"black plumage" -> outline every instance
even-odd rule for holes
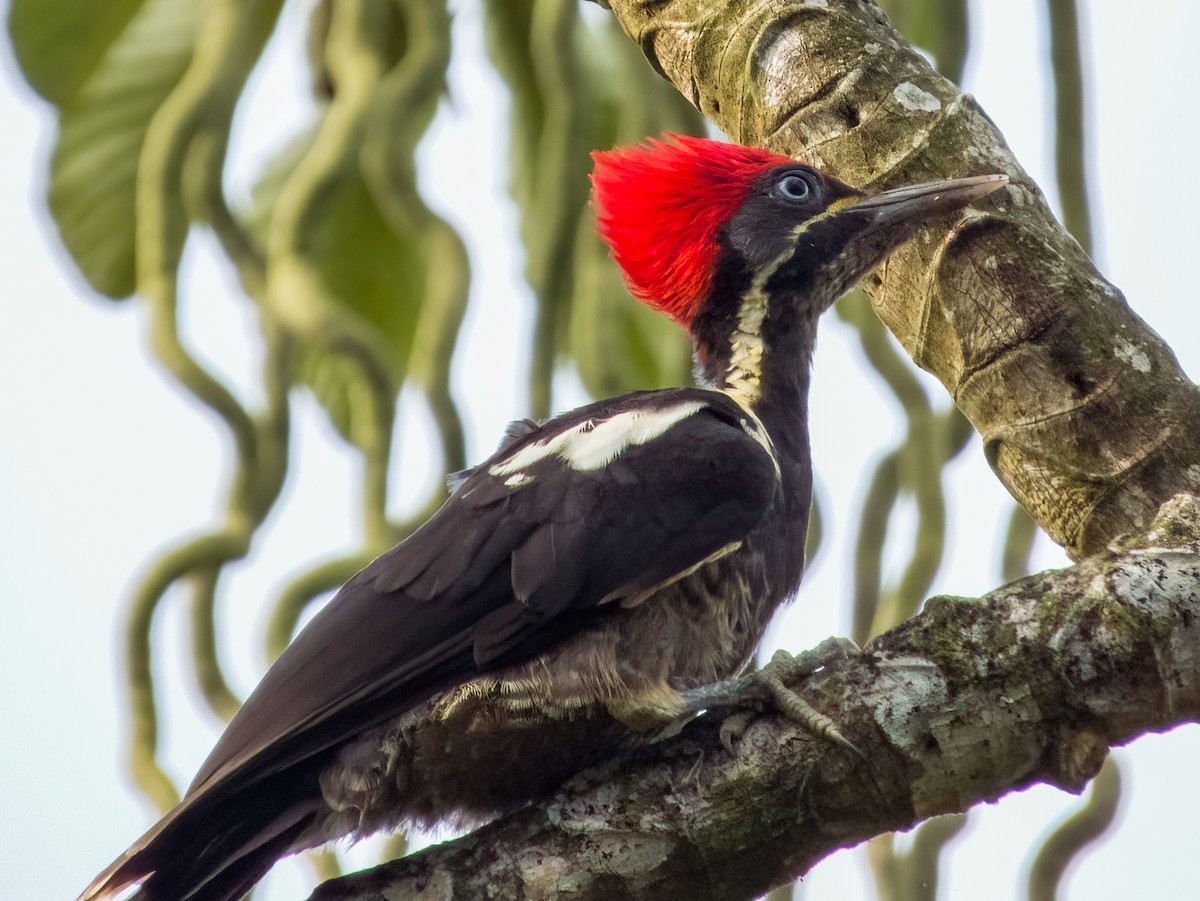
[[[142,886],[146,898],[171,897],[157,887],[185,883],[246,847],[242,830],[225,832],[235,817],[258,840],[269,834],[258,858],[268,868],[283,846],[319,844],[349,828],[365,832],[404,821],[479,820],[552,788],[573,772],[685,712],[677,691],[727,675],[750,654],[761,624],[740,624],[743,639],[728,665],[708,661],[681,668],[656,646],[681,637],[649,625],[635,647],[623,633],[635,626],[629,615],[656,587],[745,539],[781,501],[784,487],[762,426],[730,397],[700,388],[641,393],[586,406],[521,434],[464,477],[441,510],[413,535],[358,573],[297,637],[247,701],[201,768],[181,805],[139,844],[132,859],[157,871]],[[618,432],[598,445],[620,447],[620,455],[594,470],[576,470],[561,455],[536,453],[514,474],[492,472],[548,439],[578,429],[585,449],[596,428],[632,415],[652,422],[666,411],[671,424],[654,440],[624,445]],[[395,775],[421,755],[423,771],[448,770],[423,788],[407,777],[408,793],[377,793],[375,803],[359,799],[353,784],[370,786],[371,768]],[[500,758],[512,760],[527,778],[502,778],[492,739],[498,722],[524,720],[534,726],[554,722],[571,744],[584,744],[587,752],[565,754],[553,726],[508,735]],[[659,699],[660,710],[639,709],[626,724],[593,695],[620,702],[641,692]],[[417,715],[389,732],[386,725],[414,709],[437,722],[427,738],[394,738],[391,755],[377,753],[389,736],[419,730]],[[442,715],[429,700],[488,672],[496,674],[453,705],[456,715]],[[700,605],[683,590],[675,619],[694,632]],[[622,669],[623,652],[648,665],[638,680]],[[174,851],[181,844],[203,849],[207,832],[211,847],[181,859]],[[199,887],[195,898],[226,897],[215,884]],[[532,667],[524,662],[554,645],[553,659]],[[437,762],[424,746],[450,747]],[[791,546],[798,574],[803,541]],[[243,888],[233,869],[220,878]],[[473,753],[456,751],[465,741],[475,745]],[[315,781],[322,781],[323,795],[312,796]],[[330,809],[355,807],[347,818]]]
[[[388,718],[363,714],[373,708],[402,709],[485,668],[535,654],[547,640],[540,635],[546,624],[563,616],[593,617],[601,606],[635,597],[746,535],[759,521],[780,488],[769,453],[746,430],[746,414],[725,396],[692,388],[634,395],[577,409],[512,443],[474,470],[435,516],[406,540],[359,572],[298,636],[222,736],[190,788],[196,792],[218,777],[227,780],[270,749],[271,769],[283,768],[314,752],[308,734],[321,730],[336,734],[336,741]],[[631,410],[650,411],[687,403],[697,408],[669,430],[670,454],[658,445],[633,446],[602,471],[578,472],[551,455],[523,468],[529,480],[513,488],[489,471],[547,436]],[[350,731],[332,725],[339,720],[352,724]]]
[[[240,897],[285,853],[406,823],[479,820],[542,796],[576,771],[694,716],[687,692],[732,676],[748,661],[772,613],[800,584],[811,491],[806,405],[817,318],[837,297],[931,215],[955,209],[1003,184],[996,177],[948,182],[870,198],[801,164],[763,151],[683,138],[610,156],[597,185],[602,227],[639,296],[674,298],[661,306],[689,327],[705,387],[642,392],[589,405],[539,425],[525,420],[512,425],[494,456],[452,479],[450,499],[425,525],[352,578],[282,654],[222,736],[181,802],[86,890],[82,901],[112,897],[129,883],[141,883],[139,897],[159,901],[226,901]],[[614,214],[626,176],[636,190],[625,199],[643,211],[649,193],[663,212],[653,229],[677,230],[678,258],[644,253],[637,242],[647,231]],[[712,183],[714,209],[683,190]],[[683,239],[700,230],[690,253]]]

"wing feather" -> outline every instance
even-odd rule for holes
[[[514,662],[539,652],[565,614],[581,615],[603,603],[641,596],[739,541],[755,528],[781,488],[775,461],[761,439],[751,436],[742,409],[721,394],[694,389],[638,394],[617,404],[588,406],[537,429],[518,428],[493,457],[475,469],[427,524],[356,575],[301,633],[260,684],[219,741],[187,795],[223,794],[275,775],[407,710],[432,694],[500,662]],[[604,469],[575,469],[571,459],[539,451],[552,436],[624,413],[621,403],[639,410],[688,402],[697,408],[648,440],[644,420],[636,439],[620,446]],[[506,473],[502,466],[523,452],[521,472]]]

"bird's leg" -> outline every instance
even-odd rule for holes
[[[776,652],[771,661],[757,672],[733,678],[686,692],[684,696],[690,708],[696,711],[715,708],[744,708],[728,715],[722,723],[720,735],[723,744],[729,749],[757,714],[768,707],[772,707],[816,735],[838,743],[862,757],[862,752],[844,736],[832,719],[816,710],[789,686],[826,666],[861,652],[857,645],[848,638],[831,637],[814,648],[794,655],[782,650]]]

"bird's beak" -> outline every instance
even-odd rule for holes
[[[808,235],[810,244],[817,240],[817,230],[824,231],[831,246],[841,241],[842,251],[828,268],[825,302],[820,309],[826,309],[856,281],[877,265],[891,251],[912,237],[932,219],[958,210],[1006,185],[1010,179],[1005,174],[989,174],[906,186],[850,200],[843,206],[834,207],[827,218],[816,217],[812,230],[801,231],[801,236]]]
[[[867,214],[871,217],[873,229],[883,229],[902,221],[922,220],[935,215],[956,210],[999,189],[1008,183],[1009,177],[1004,174],[989,174],[917,184],[884,191],[867,197],[850,207],[857,214]]]

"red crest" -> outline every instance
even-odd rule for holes
[[[664,140],[648,139],[644,144],[594,152],[593,193],[598,232],[611,249],[612,255],[623,271],[630,293],[687,326],[710,290],[719,247],[718,232],[743,203],[755,180],[765,171],[793,160],[766,150],[688,136],[667,134]]]

